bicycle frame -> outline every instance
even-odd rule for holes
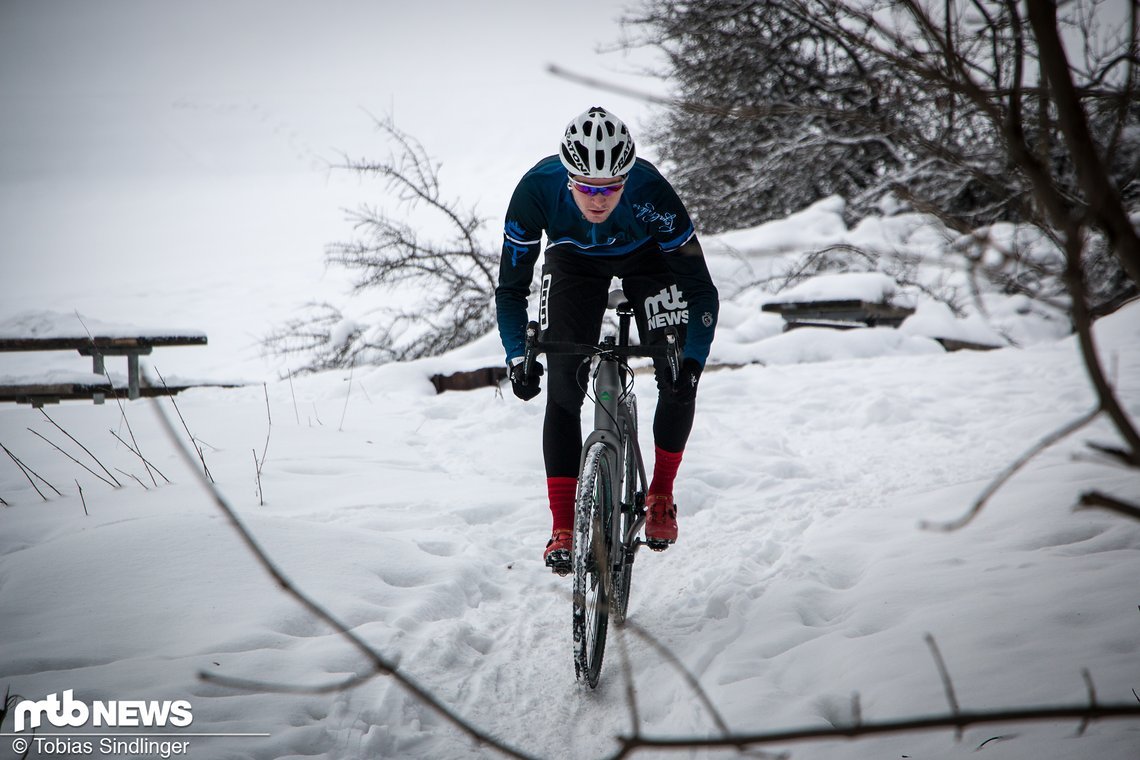
[[[619,472],[610,474],[621,487],[619,493],[627,504],[638,489],[625,481],[626,464],[623,443],[626,437],[631,437],[635,444],[632,448],[641,492],[646,492],[648,485],[643,458],[637,440],[636,410],[630,408],[633,396],[627,393],[622,374],[630,371],[622,359],[626,357],[665,357],[668,361],[672,378],[676,381],[680,368],[680,346],[677,331],[671,327],[665,331],[666,344],[638,346],[629,345],[630,325],[634,312],[619,290],[610,295],[609,307],[616,309],[619,320],[618,337],[607,336],[598,344],[582,344],[539,341],[539,324],[530,321],[526,331],[525,372],[530,376],[537,353],[574,354],[597,358],[592,373],[594,409],[594,427],[583,445],[579,468],[581,472],[587,452],[593,444],[601,442],[614,453]],[[629,544],[644,520],[640,520],[633,528],[632,535],[621,536],[623,543]]]
[[[664,345],[629,346],[629,326],[634,313],[628,302],[613,300],[621,291],[611,294],[610,307],[616,307],[619,318],[619,336],[607,336],[598,344],[552,343],[538,341],[539,324],[532,322],[527,325],[524,373],[530,376],[537,352],[578,355],[591,362],[595,426],[584,442],[579,465],[578,491],[575,504],[574,548],[573,552],[575,671],[591,688],[596,686],[604,654],[608,620],[611,615],[619,626],[625,619],[633,560],[642,541],[637,537],[645,521],[644,495],[648,485],[637,433],[636,403],[632,391],[632,372],[623,357],[667,357],[674,382],[679,374],[680,350],[678,335],[674,327],[666,328]]]
[[[616,471],[611,474],[623,504],[632,505],[639,485],[642,494],[648,486],[643,459],[637,436],[636,409],[631,407],[636,400],[627,389],[623,377],[628,368],[613,353],[601,352],[593,372],[594,418],[593,430],[584,442],[579,470],[583,469],[586,454],[595,443],[603,443],[613,452]],[[618,306],[619,324],[619,336],[616,344],[610,336],[599,345],[606,348],[628,347],[629,325],[633,312],[626,303]],[[644,515],[618,540],[629,547],[644,521]],[[626,460],[626,456],[633,456],[635,470],[631,473]],[[638,478],[636,483],[627,482],[629,473]],[[633,443],[627,452],[624,441],[632,439]],[[631,549],[636,550],[638,544],[633,544]]]

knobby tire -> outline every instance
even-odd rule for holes
[[[613,541],[614,456],[603,443],[595,443],[587,453],[579,480],[572,553],[574,574],[573,595],[573,630],[576,676],[593,688],[597,685],[604,654],[611,605],[613,581],[610,563],[610,548]]]

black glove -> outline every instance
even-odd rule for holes
[[[540,378],[544,373],[544,367],[540,362],[534,361],[529,378],[524,377],[525,360],[521,357],[516,357],[509,365],[509,374],[514,394],[523,401],[528,401],[540,393]]]
[[[682,363],[678,377],[670,390],[670,395],[675,403],[685,404],[694,403],[699,379],[702,372],[702,366],[696,359],[686,358]]]

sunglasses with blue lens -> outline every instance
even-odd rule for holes
[[[607,197],[618,192],[623,189],[625,183],[624,180],[618,183],[602,186],[595,186],[581,183],[574,180],[570,179],[567,186],[570,189],[575,190],[588,196],[602,195],[603,197]]]

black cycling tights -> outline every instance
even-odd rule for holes
[[[539,316],[544,340],[589,343],[598,341],[612,278],[619,277],[626,297],[633,306],[638,333],[643,344],[663,343],[666,325],[673,324],[684,342],[686,310],[682,294],[677,291],[674,278],[665,265],[658,248],[650,247],[620,257],[597,257],[566,253],[554,248],[546,248]],[[556,355],[548,357],[547,388],[548,392],[543,440],[547,477],[577,477],[582,444],[581,415],[585,391],[589,386],[588,367],[579,356]],[[670,452],[683,452],[693,424],[695,403],[679,404],[671,400],[667,391],[660,393],[653,424],[654,444]],[[668,368],[664,358],[654,361],[658,387],[667,382]]]
[[[573,368],[569,373],[569,380],[552,366],[548,386],[548,394],[543,433],[543,447],[547,477],[577,477],[583,439],[581,427],[581,410],[584,395],[581,388],[573,378]],[[696,403],[680,404],[668,400],[667,394],[661,393],[653,420],[653,437],[655,445],[669,452],[683,452],[693,424]],[[571,358],[575,363],[581,360],[576,357],[550,357],[551,365],[558,365],[558,358]],[[566,388],[573,383],[573,393]],[[579,374],[584,376],[588,373],[583,369]],[[647,454],[651,462],[653,455]],[[643,392],[641,399],[647,398]],[[563,379],[556,379],[561,374]]]

